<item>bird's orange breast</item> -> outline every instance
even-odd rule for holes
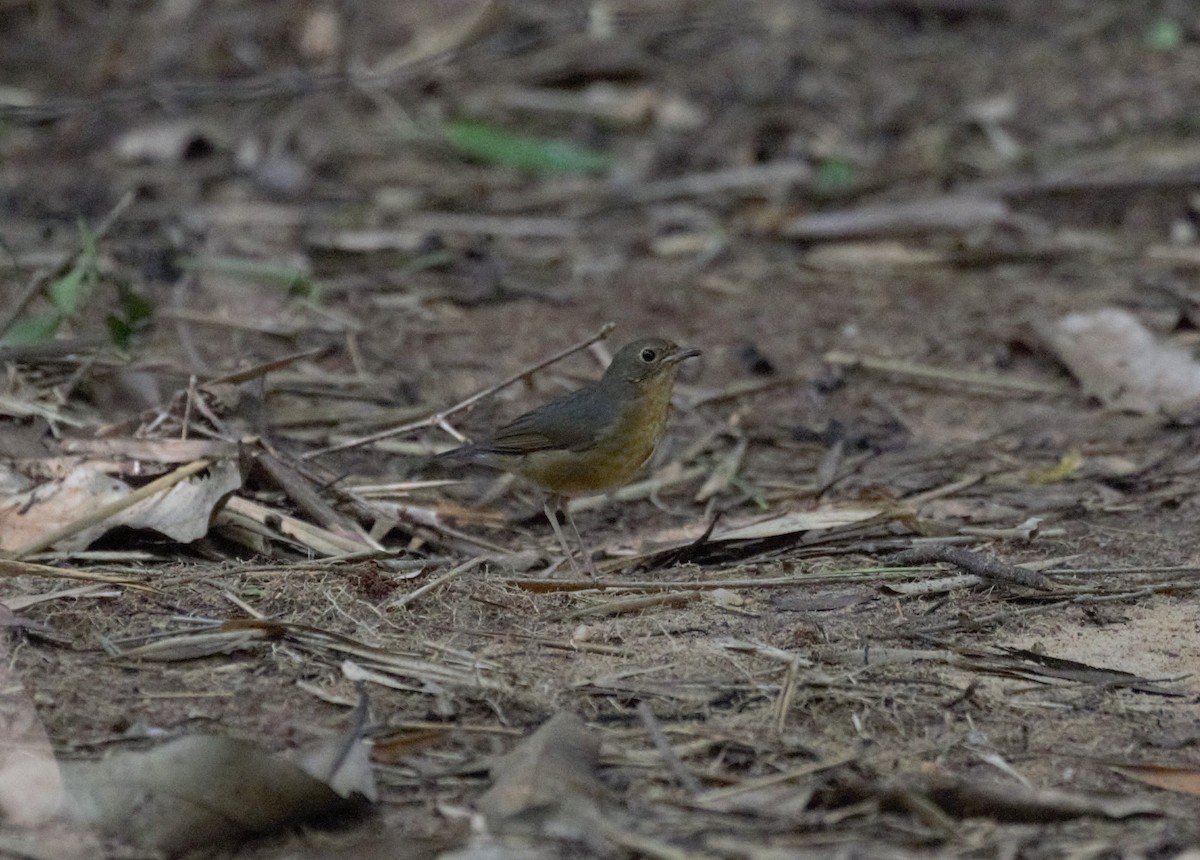
[[[549,491],[558,495],[571,496],[603,492],[628,483],[651,455],[665,431],[669,416],[671,391],[674,379],[674,372],[667,372],[639,384],[634,396],[621,408],[612,424],[597,433],[596,443],[582,450],[555,450],[534,452],[523,456],[515,471]]]

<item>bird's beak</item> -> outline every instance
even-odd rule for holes
[[[679,348],[678,350],[667,357],[666,361],[672,364],[680,362],[689,358],[696,357],[702,354],[701,350],[694,348]]]

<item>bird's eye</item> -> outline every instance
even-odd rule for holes
[[[650,348],[646,348],[641,351],[640,356],[643,361],[647,363],[651,363],[657,358],[657,354],[655,350]]]

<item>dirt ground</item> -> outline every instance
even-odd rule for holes
[[[1047,343],[1046,327],[1068,313],[1116,307],[1132,312],[1158,340],[1192,350],[1200,339],[1196,190],[1200,187],[1200,17],[1191,3],[1084,0],[876,0],[538,3],[10,3],[0,20],[0,268],[5,324],[45,302],[18,303],[37,272],[77,259],[80,224],[112,223],[97,241],[97,285],[58,329],[60,350],[5,346],[0,456],[17,472],[47,480],[50,459],[106,460],[134,486],[181,464],[70,446],[76,440],[201,438],[239,444],[244,485],[234,495],[268,511],[256,525],[218,513],[207,536],[190,544],[129,528],[108,533],[86,552],[37,554],[8,564],[0,601],[20,609],[7,634],[7,696],[31,703],[57,756],[86,759],[193,732],[233,735],[282,752],[337,734],[364,689],[380,800],[363,818],[200,851],[212,857],[1181,857],[1200,842],[1200,552],[1196,410],[1131,413],[1078,384]],[[582,506],[576,516],[606,587],[575,579],[555,545],[536,489],[471,472],[457,485],[408,486],[451,437],[434,425],[332,453],[315,451],[430,416],[591,336],[612,321],[611,336],[447,418],[469,437],[600,374],[605,357],[637,334],[662,334],[704,351],[681,369],[671,430],[631,493]],[[606,831],[481,835],[476,815],[496,758],[562,710],[577,713],[599,743]],[[443,131],[460,119],[606,156],[603,168],[506,164]],[[250,617],[282,625],[212,654],[169,650],[184,635]],[[330,561],[311,538],[282,536],[284,515],[389,551]],[[357,654],[321,635],[369,645],[372,660],[411,658],[426,667],[355,680]],[[261,462],[272,450],[333,513],[325,523]],[[125,346],[113,346],[105,317],[130,315],[129,293],[153,303]],[[193,409],[187,386],[288,356],[283,367],[211,387]],[[62,582],[29,562],[118,582]],[[1046,575],[1041,588],[1011,582],[1011,564]],[[103,849],[113,856],[145,856],[116,838]],[[754,523],[756,536],[724,539],[722,530]],[[804,515],[845,516],[824,530]],[[166,642],[165,657],[129,650]],[[962,582],[987,562],[1003,571]]]

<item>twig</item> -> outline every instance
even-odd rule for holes
[[[257,365],[207,380],[199,385],[203,387],[225,384],[235,385],[265,376],[267,374],[283,368],[303,359],[317,356],[327,351],[324,346],[294,353],[264,362]]]
[[[796,655],[788,665],[783,686],[779,697],[777,701],[775,717],[775,731],[781,735],[785,727],[788,713],[791,709],[798,688],[799,674],[803,665],[802,658]]]
[[[760,777],[749,778],[733,786],[709,791],[696,798],[703,807],[751,791],[796,780],[848,764],[859,758],[858,752],[850,752],[837,757],[801,766],[797,768]]]
[[[50,406],[34,402],[29,402],[5,395],[0,394],[0,414],[16,417],[37,416],[44,418],[50,424],[60,423],[72,427],[85,427],[85,421],[67,416]]]
[[[404,608],[420,597],[439,587],[454,578],[473,569],[485,560],[483,556],[477,556],[451,569],[444,574],[396,600],[389,603],[389,607],[396,608]]]
[[[307,460],[326,454],[357,447],[397,435],[428,427],[443,425],[448,417],[469,408],[479,401],[545,367],[586,348],[592,344],[607,337],[615,327],[615,323],[606,323],[592,336],[569,347],[538,363],[522,370],[478,392],[442,411],[403,425],[306,453],[301,458]]]
[[[700,406],[731,399],[735,399],[752,395],[774,388],[808,383],[812,381],[812,375],[797,373],[777,376],[766,379],[741,380],[719,390],[706,391],[689,396],[681,396],[680,400],[687,409],[694,409]]]
[[[780,231],[784,237],[811,242],[882,237],[902,237],[943,232],[958,233],[1011,221],[1011,212],[1007,204],[998,199],[953,193],[938,197],[905,201],[863,205],[856,208],[821,212],[800,216],[783,225]]]
[[[1071,393],[1062,386],[1035,381],[980,373],[939,368],[896,359],[886,359],[859,355],[835,350],[826,353],[823,359],[825,363],[858,369],[863,369],[908,376],[938,382],[947,382],[991,389],[1006,390],[1034,394],[1050,394],[1061,395]]]
[[[448,233],[469,233],[508,237],[571,240],[579,235],[579,226],[574,220],[561,217],[517,217],[434,212],[412,214],[406,219],[404,227],[422,235]]]
[[[699,591],[676,590],[661,594],[621,598],[565,613],[553,619],[568,621],[594,617],[604,617],[641,611],[659,605],[678,606],[686,605],[700,595]],[[593,587],[603,589],[607,587],[604,583],[593,581]]]
[[[911,578],[923,568],[875,567],[843,570],[831,573],[769,578],[736,578],[699,581],[691,580],[668,581],[656,580],[608,580],[600,583],[614,592],[636,591],[653,592],[688,590],[777,588],[800,588],[818,584],[831,584],[843,582],[869,582]],[[506,585],[537,593],[564,591],[595,590],[598,582],[588,579],[574,580],[521,578],[515,577],[502,580]]]
[[[810,164],[803,161],[780,161],[747,167],[738,167],[703,173],[695,173],[680,177],[642,184],[628,191],[628,198],[634,202],[643,203],[681,197],[692,197],[732,191],[739,192],[751,189],[768,189],[774,192],[782,190],[794,185],[808,185],[812,180],[813,172]]]
[[[673,749],[660,724],[647,702],[639,701],[637,708],[637,712],[653,743],[665,764],[682,787],[693,797],[700,795],[703,791],[703,787],[696,778],[685,766]]]
[[[36,576],[74,580],[123,586],[129,588],[147,591],[158,590],[133,579],[82,570],[61,569],[50,565],[0,558],[0,577]]]
[[[1200,589],[1200,583],[1194,580],[1175,580],[1148,586],[1105,594],[1088,593],[1076,595],[1070,598],[1013,610],[1007,609],[975,618],[961,618],[935,625],[925,625],[918,630],[906,629],[897,633],[897,638],[912,636],[928,638],[933,634],[957,629],[964,630],[977,629],[988,625],[1026,616],[1046,613],[1073,605],[1092,605],[1141,598],[1168,591],[1194,591]]]
[[[330,506],[317,492],[309,480],[298,471],[274,455],[264,450],[256,452],[255,459],[296,505],[321,526],[352,540],[356,540],[373,550],[383,550],[382,546],[365,534],[358,524],[350,521]]]
[[[35,273],[21,294],[0,317],[0,332],[6,331],[44,287],[47,283],[67,273],[77,262],[83,252],[82,247],[66,255],[54,268]],[[97,225],[93,232],[93,237],[96,242],[105,237],[136,197],[135,191],[131,190],[125,193]]]
[[[942,562],[952,564],[969,573],[989,579],[1013,583],[1041,590],[1050,590],[1054,587],[1050,580],[1038,572],[1002,561],[996,557],[954,546],[934,545],[913,548],[896,554],[890,558],[898,564],[908,566]]]

